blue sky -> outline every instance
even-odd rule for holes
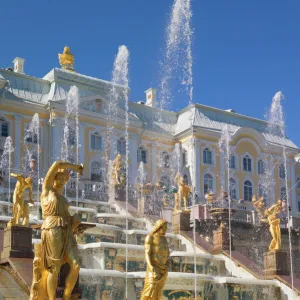
[[[274,94],[280,89],[285,96],[284,109],[287,126],[287,135],[299,146],[300,138],[298,131],[300,88],[300,0],[254,0],[250,1],[232,0],[192,0],[193,13],[192,24],[195,32],[193,43],[194,71],[194,102],[225,109],[233,108],[239,113],[259,118],[263,118]],[[30,75],[42,77],[54,67],[58,67],[57,53],[61,53],[64,46],[68,44],[75,55],[76,63],[75,68],[80,73],[108,80],[111,76],[113,61],[119,45],[125,44],[131,53],[130,64],[130,81],[131,93],[130,100],[137,101],[144,100],[144,91],[148,88],[158,86],[159,63],[165,44],[165,29],[173,0],[111,0],[107,1],[91,0],[80,1],[54,0],[33,0],[27,1],[11,0],[1,2],[1,24],[0,67],[12,66],[11,62],[17,55],[26,59],[25,72]],[[177,110],[187,105],[188,101],[187,96],[174,94],[175,98],[172,103],[172,108]]]

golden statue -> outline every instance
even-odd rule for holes
[[[168,276],[169,260],[169,256],[170,254],[167,240],[165,236],[167,229],[167,222],[161,219],[156,222],[152,231],[145,239],[145,257],[147,265],[146,275],[144,283],[144,286],[141,297],[141,300],[160,300],[162,297],[162,292]]]
[[[178,190],[176,194],[175,195],[175,201],[174,210],[181,210],[181,209],[182,199],[184,203],[184,210],[187,211],[187,200],[191,190],[190,186],[189,186],[184,183],[184,178],[178,172],[175,178],[175,182],[176,182],[178,186]]]
[[[282,205],[282,201],[278,200],[276,204],[272,205],[270,208],[265,211],[270,227],[270,232],[272,236],[272,240],[269,247],[269,251],[277,251],[281,249],[281,234],[280,223],[280,219],[278,215],[281,211]]]
[[[20,219],[21,218],[23,218],[22,223],[23,226],[29,226],[29,204],[25,203],[24,196],[26,189],[29,189],[29,202],[30,204],[34,204],[33,200],[32,199],[32,178],[28,177],[26,180],[24,176],[19,174],[11,173],[10,176],[17,178],[17,181],[13,195],[13,216],[10,221],[9,220],[8,226],[17,225],[19,225]]]
[[[58,54],[59,62],[62,68],[70,71],[74,71],[74,56],[70,51],[70,49],[67,45],[64,49],[63,54]]]
[[[122,166],[123,164],[121,154],[118,154],[114,161],[113,160],[112,167],[113,167],[112,174],[112,178],[115,182],[116,184],[120,184],[120,177]]]
[[[69,299],[78,277],[80,267],[78,255],[77,244],[74,235],[80,222],[80,217],[76,214],[71,216],[68,209],[69,205],[67,199],[63,196],[63,192],[65,185],[69,178],[69,169],[76,171],[81,175],[83,171],[83,165],[77,165],[62,161],[55,161],[48,171],[46,176],[43,182],[41,198],[41,203],[43,216],[42,233],[41,252],[37,254],[35,260],[38,262],[42,258],[42,273],[46,282],[46,290],[38,287],[40,286],[34,279],[32,285],[31,299],[43,299],[55,300],[59,272],[61,267],[64,263],[68,263],[70,267],[70,271],[66,279],[63,300]],[[35,298],[35,291],[40,294]]]

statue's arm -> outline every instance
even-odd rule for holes
[[[25,179],[23,175],[15,173],[10,173],[10,176],[16,178],[17,178],[17,181],[18,179],[21,183],[25,183],[24,182]]]
[[[151,245],[153,241],[153,238],[152,237],[148,235],[145,240],[145,256],[146,262],[150,270],[153,272],[154,270],[153,266],[151,262]]]
[[[29,202],[33,204],[34,203],[32,197],[32,185],[29,185],[28,190],[29,188]]]

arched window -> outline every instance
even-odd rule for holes
[[[258,163],[258,174],[262,174],[261,175],[265,173],[265,166],[263,160],[259,160]]]
[[[285,168],[283,164],[282,163],[279,167],[279,176],[281,179],[285,179]]]
[[[212,190],[213,192],[213,179],[211,175],[209,174],[205,174],[204,177],[204,188],[203,186],[204,194],[211,192]]]
[[[244,182],[244,200],[249,201],[253,200],[252,199],[253,192],[252,191],[252,183],[248,180]]]
[[[165,152],[162,152],[162,158],[161,156],[162,162],[162,166],[165,168],[169,168],[170,166],[170,156],[167,152],[163,151]]]
[[[188,181],[188,176],[185,174],[183,177],[184,182],[187,186],[189,182]]]
[[[3,137],[8,137],[9,133],[9,124],[4,118],[0,118],[0,136]]]
[[[212,164],[212,152],[207,148],[206,147],[203,151],[203,163],[208,164]]]
[[[137,162],[140,163],[140,162],[147,163],[147,152],[143,147],[139,147],[137,151]]]
[[[286,189],[285,187],[281,187],[280,192],[280,199],[283,200],[287,200],[287,196]]]
[[[102,138],[99,133],[96,132],[91,134],[91,149],[96,150],[101,150],[102,148]]]
[[[243,157],[243,170],[247,172],[251,172],[252,168],[251,163],[252,163],[251,158],[247,155]]]
[[[230,178],[229,186],[230,188],[230,198],[233,199],[237,199],[236,187],[236,183],[234,179],[232,178]]]
[[[91,180],[93,181],[102,182],[103,180],[102,170],[101,163],[99,162],[92,162],[91,165]]]
[[[230,155],[229,162],[229,168],[231,169],[235,169],[236,167],[236,160],[234,155]]]
[[[182,155],[182,164],[184,167],[188,165],[188,156],[186,155],[188,155],[186,150],[183,150]]]
[[[297,180],[297,188],[300,188],[300,177],[298,177]]]
[[[117,150],[118,154],[125,155],[126,153],[126,142],[124,138],[120,138],[117,142]]]

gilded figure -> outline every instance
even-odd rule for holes
[[[62,68],[67,70],[74,71],[74,55],[70,52],[70,48],[67,46],[63,48],[65,49],[64,50],[62,54],[58,54],[59,62]]]
[[[82,175],[83,169],[83,165],[77,165],[62,161],[55,161],[48,171],[43,183],[41,197],[41,203],[43,216],[41,249],[40,257],[42,257],[42,267],[47,271],[46,282],[46,292],[45,289],[41,299],[55,300],[58,278],[61,266],[65,263],[69,263],[70,270],[65,282],[65,286],[62,300],[70,299],[71,294],[77,280],[80,268],[78,255],[77,244],[74,235],[80,222],[80,217],[76,214],[71,216],[69,212],[69,205],[67,199],[63,196],[63,192],[65,185],[69,178],[69,173],[68,169],[75,171]],[[39,290],[37,286],[35,289]],[[31,296],[34,300],[33,295]]]
[[[112,169],[113,167],[112,174],[112,178],[115,182],[116,184],[120,184],[121,174],[121,172],[123,164],[121,154],[118,154],[116,158],[114,160],[112,164]]]
[[[281,249],[281,234],[280,223],[280,219],[278,216],[281,211],[282,205],[282,201],[278,200],[276,204],[272,205],[270,208],[265,211],[266,217],[267,215],[268,222],[270,226],[270,232],[272,236],[272,240],[269,246],[269,251],[277,251]]]
[[[13,195],[13,216],[9,222],[7,226],[18,225],[20,224],[20,220],[22,217],[22,225],[25,226],[29,226],[29,204],[25,202],[24,198],[24,194],[27,189],[29,190],[29,202],[30,204],[34,204],[33,200],[32,199],[32,178],[30,177],[25,178],[24,176],[19,174],[11,173],[10,176],[15,178],[18,180],[17,181]]]
[[[152,231],[145,239],[145,258],[147,265],[146,274],[143,291],[142,290],[141,300],[162,300],[162,292],[166,282],[168,276],[169,260],[170,253],[168,244],[167,240],[165,236],[167,229],[167,222],[161,219],[156,222]]]
[[[186,185],[184,181],[184,178],[178,172],[175,178],[175,182],[176,182],[178,186],[178,190],[176,194],[175,195],[175,205],[174,210],[181,210],[182,200],[184,205],[184,210],[188,211],[187,207],[187,203],[188,197],[191,191],[191,190],[190,186]]]

